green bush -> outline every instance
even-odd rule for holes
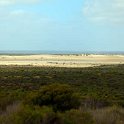
[[[52,106],[55,112],[56,111],[64,111],[69,110],[73,108],[78,108],[80,105],[80,97],[77,93],[76,94],[73,90],[69,85],[59,84],[50,84],[52,85],[47,85],[42,87],[36,94],[32,94],[27,98],[31,104],[36,105],[42,106],[44,105],[48,106]],[[31,95],[31,99],[30,97]]]
[[[15,111],[10,113],[6,113],[6,114],[0,116],[0,124],[55,124],[53,123],[59,124],[61,121],[57,115],[52,109],[53,108],[50,108],[45,106],[41,107],[37,106],[21,105],[23,106],[19,106],[19,108]]]

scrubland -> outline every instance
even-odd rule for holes
[[[21,66],[0,66],[0,124],[124,124],[124,65],[108,65],[104,66],[83,68],[71,68],[43,67]]]

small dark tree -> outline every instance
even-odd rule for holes
[[[74,92],[73,87],[72,89],[69,85],[61,84],[50,84],[52,85],[47,85],[42,87],[36,95],[32,98],[31,102],[35,105],[44,106],[42,105],[52,106],[55,111],[59,110],[60,111],[70,110],[70,109],[74,108],[78,108],[80,104],[80,98],[78,94]]]

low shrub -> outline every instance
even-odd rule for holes
[[[17,110],[13,112],[9,113],[7,113],[3,115],[0,116],[0,124],[55,124],[53,123],[59,124],[60,120],[56,113],[54,112],[53,112],[52,108],[47,107],[45,106],[41,107],[37,106],[21,105],[22,106],[19,106]]]
[[[73,108],[75,108],[75,109],[79,107],[81,102],[80,101],[80,96],[76,93],[74,91],[69,85],[59,84],[50,84],[52,85],[47,85],[42,87],[39,91],[33,94],[29,94],[31,95],[27,96],[26,101],[29,101],[26,103],[30,104],[42,106],[46,105],[47,106],[52,106],[55,112],[56,111],[64,111],[69,110]]]

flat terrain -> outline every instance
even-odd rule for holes
[[[63,123],[62,124],[77,124],[78,121],[81,124],[124,124],[124,67],[123,63],[118,65],[107,65],[94,67],[80,68],[74,68],[52,67],[28,66],[12,66],[8,65],[8,66],[1,65],[0,68],[0,124],[54,124],[50,121],[51,119],[57,121],[61,120]],[[62,88],[63,85],[68,85],[76,94],[72,97],[74,101],[74,96],[77,98],[80,96],[81,104],[76,110],[72,109],[69,111],[62,112],[58,110],[57,113],[50,107],[55,102],[49,101],[48,103],[47,99],[50,100],[53,93],[58,94],[56,95],[60,96],[55,98],[64,98],[64,102],[58,101],[58,104],[70,101],[68,98],[67,92],[65,93],[66,88]],[[45,106],[41,106],[30,103],[31,97],[37,95],[41,89],[44,89],[44,85],[49,91],[43,95],[46,96],[40,98],[46,99]],[[63,122],[63,118],[70,121],[68,123]],[[58,93],[56,93],[56,86],[59,85]],[[49,85],[53,85],[55,87],[50,88]],[[61,92],[64,92],[64,95],[61,95]],[[45,122],[47,123],[41,123],[41,121]],[[60,124],[59,122],[56,122],[56,124]]]
[[[122,64],[124,64],[124,55],[91,55],[93,54],[87,55],[84,54],[80,55],[0,55],[0,65],[30,65],[37,66],[54,67],[90,67],[104,65]]]
[[[2,94],[1,92],[7,93],[6,94],[4,98],[7,98],[8,94],[8,91],[11,95],[19,92],[20,97],[22,93],[23,94],[28,91],[36,90],[43,86],[44,85],[56,83],[64,84],[68,84],[74,87],[76,92],[76,90],[81,93],[82,97],[85,99],[95,99],[95,100],[108,102],[111,104],[116,104],[120,105],[124,107],[124,65],[111,65],[107,66],[90,67],[84,68],[63,68],[57,67],[46,67],[18,66],[0,66],[0,95]],[[15,97],[10,96],[10,99]],[[17,96],[19,95],[14,95]]]

